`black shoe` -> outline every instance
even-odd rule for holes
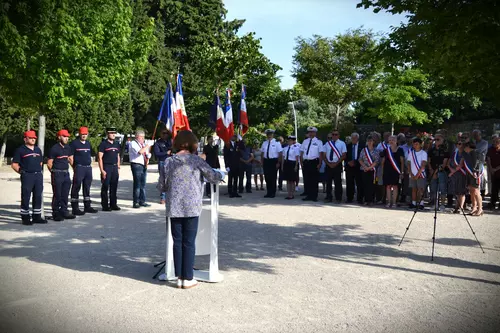
[[[32,225],[33,223],[29,215],[24,215],[20,216],[22,217],[22,225]]]
[[[353,200],[348,200],[345,202],[349,204],[353,203]]]
[[[324,201],[324,203],[332,203],[333,201],[333,199],[331,198],[326,198]]]
[[[415,209],[416,207],[417,206],[412,203],[409,204],[409,209]]]
[[[46,224],[47,222],[47,220],[46,219],[42,219],[41,214],[37,214],[33,215],[33,223],[42,224]]]
[[[141,207],[138,203],[134,203],[133,206],[133,208],[137,209]]]
[[[307,193],[303,192],[305,193],[300,194],[300,196],[307,196]]]
[[[342,200],[336,200],[337,205],[338,204],[342,204]]]
[[[236,194],[232,197],[238,198],[242,198],[242,196],[238,194]]]
[[[147,203],[144,203],[140,204],[142,203],[138,204],[142,207],[150,207],[151,205]]]
[[[121,209],[119,206],[115,205],[116,206],[112,206],[111,209],[111,210],[116,211],[120,211]]]
[[[271,198],[272,196],[268,194],[267,194],[263,197],[266,198]]]
[[[425,209],[424,205],[419,205],[418,208],[420,210],[424,210]]]
[[[312,201],[312,199],[308,197],[306,197],[301,200],[305,201]]]
[[[55,215],[54,217],[53,215],[53,220],[59,222],[60,222],[64,221],[64,217],[60,215]]]
[[[252,193],[252,191],[251,190],[247,190],[246,193]]]
[[[78,216],[85,215],[85,212],[80,210],[81,209],[73,209],[72,212],[73,215]]]
[[[68,214],[67,212],[64,216],[64,219],[75,219],[76,217],[76,216],[68,212]]]
[[[98,212],[98,211],[90,206],[88,206],[84,208],[84,212],[88,213],[92,213],[93,214]]]

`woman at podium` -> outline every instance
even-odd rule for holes
[[[173,251],[175,274],[178,278],[177,283],[178,288],[188,289],[196,286],[198,282],[193,277],[193,270],[195,255],[195,242],[199,218],[202,210],[203,178],[212,183],[216,183],[222,180],[225,175],[222,171],[212,169],[201,157],[197,156],[198,139],[191,131],[181,131],[176,136],[174,142],[175,155],[165,161],[164,172],[160,174],[158,189],[166,194],[166,217],[170,218],[173,242]]]

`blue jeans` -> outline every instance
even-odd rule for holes
[[[173,242],[173,255],[174,259],[175,275],[179,278],[187,280],[193,280],[193,270],[195,255],[195,241],[198,227],[199,217],[188,217],[186,218],[170,218],[171,222],[171,227]]]
[[[163,161],[158,161],[158,170],[160,175],[163,171],[164,166],[165,162]],[[166,194],[165,192],[161,192],[160,196],[160,200],[165,200],[166,198]]]
[[[145,189],[147,172],[147,168],[143,165],[135,163],[131,163],[131,168],[133,176],[133,203],[144,204],[146,201],[146,194]]]
[[[447,194],[448,182],[448,178],[446,172],[439,172],[437,173],[438,177],[438,179],[433,179],[431,180],[430,193],[430,197],[431,199],[435,199],[436,187],[437,189],[438,184],[438,180],[439,178],[439,191],[441,196],[446,196]]]

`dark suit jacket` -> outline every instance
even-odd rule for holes
[[[347,151],[345,162],[346,167],[348,167],[350,166],[346,163],[353,159],[353,154],[352,149],[353,145],[354,144],[350,143],[346,145]],[[359,159],[362,149],[364,149],[365,146],[362,143],[358,142],[357,147],[357,158]],[[355,168],[360,168],[360,165],[357,159],[354,164],[356,164]]]
[[[238,169],[240,164],[240,159],[242,156],[240,146],[235,141],[233,147],[233,142],[230,142],[224,146],[224,158],[225,166],[230,168],[233,169]]]
[[[203,151],[203,152],[206,156],[206,162],[213,168],[220,168],[220,165],[218,157],[219,150],[219,146],[217,145],[212,146],[208,144],[204,146]]]

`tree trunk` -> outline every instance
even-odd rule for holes
[[[340,105],[336,105],[336,110],[335,125],[334,129],[337,130],[338,130],[339,119],[341,107]]]
[[[45,135],[46,129],[46,120],[44,115],[40,114],[39,117],[39,125],[38,142],[38,146],[42,152],[42,156],[44,156]],[[45,217],[44,208],[44,196],[42,195],[41,206],[42,210],[41,211],[41,215],[43,219]],[[42,168],[42,173],[43,171],[43,166]]]
[[[5,133],[3,137],[2,144],[0,151],[0,168],[3,164],[3,163],[5,155],[6,149],[7,137],[7,133]]]
[[[392,122],[391,125],[391,135],[394,135],[394,122]]]
[[[27,131],[30,131],[31,129],[31,118],[30,116],[27,120]]]

